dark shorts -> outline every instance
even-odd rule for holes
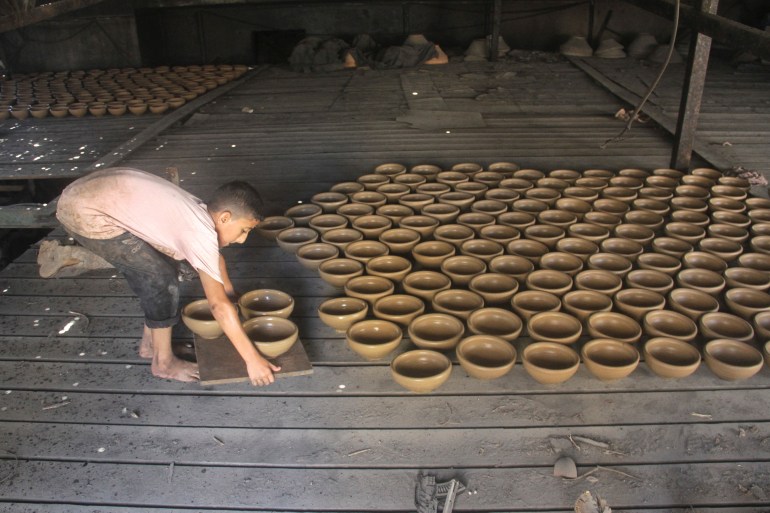
[[[158,251],[141,239],[127,232],[114,238],[101,240],[86,238],[77,234],[72,234],[73,238],[84,247],[105,259],[124,275],[131,289],[138,297],[145,316],[145,324],[151,329],[171,327],[179,322],[179,285],[178,262]]]

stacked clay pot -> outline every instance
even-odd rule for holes
[[[316,268],[323,279],[352,299],[335,319],[326,323],[347,335],[348,345],[369,360],[390,357],[405,336],[418,348],[401,355],[391,369],[397,382],[420,393],[433,390],[449,377],[445,360],[430,353],[453,351],[468,374],[479,379],[495,379],[510,371],[519,355],[527,372],[541,384],[561,383],[574,375],[582,361],[589,372],[602,380],[622,379],[632,374],[643,358],[652,373],[667,378],[682,378],[697,370],[702,358],[719,379],[747,379],[761,368],[763,353],[770,362],[770,200],[748,197],[749,182],[704,167],[687,174],[674,169],[568,170],[521,169],[513,163],[494,163],[486,169],[476,163],[460,163],[447,170],[428,164],[411,167],[390,162],[290,209],[270,223],[285,228],[273,235],[287,252],[318,241],[334,247]],[[511,344],[522,336],[528,337],[519,351]],[[369,332],[354,327],[366,321]]]
[[[106,115],[119,116],[129,112],[139,116],[145,113],[159,114],[178,108],[206,92],[241,76],[248,68],[243,65],[206,65],[202,66],[162,66],[142,68],[100,69],[34,73],[15,75],[13,80],[0,81],[0,121],[11,116],[18,120],[47,117],[81,117],[87,114],[97,117]]]

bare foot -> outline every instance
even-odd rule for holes
[[[153,353],[152,335],[150,330],[146,327],[145,327],[141,341],[140,341],[138,353],[141,358],[149,359],[153,358],[154,352]]]
[[[355,59],[351,54],[350,52],[346,52],[344,60],[344,67],[347,68],[355,68],[357,67],[357,63]]]
[[[161,378],[170,379],[185,382],[190,382],[199,381],[199,373],[197,364],[185,361],[177,358],[174,358],[167,363],[162,365],[155,359],[153,359],[151,369],[154,376]]]
[[[426,61],[425,64],[433,65],[448,64],[448,57],[446,53],[438,46],[440,45],[435,45],[436,53],[437,51],[437,56]]]

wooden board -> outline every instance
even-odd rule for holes
[[[224,334],[216,339],[205,339],[194,335],[195,351],[200,373],[200,384],[203,386],[245,382],[249,381],[246,365],[237,351]],[[297,340],[287,352],[269,361],[281,367],[281,370],[275,373],[276,378],[313,374],[313,370],[301,340]]]

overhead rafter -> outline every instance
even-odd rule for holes
[[[770,60],[770,32],[766,32],[714,14],[700,12],[695,8],[682,3],[680,17],[686,25],[722,44],[738,49],[748,51],[763,59]],[[674,0],[625,0],[626,2],[653,13],[671,19],[674,13],[675,5]]]
[[[43,5],[35,6],[35,2],[31,2],[23,0],[0,0],[0,5],[5,14],[0,17],[0,33],[13,30],[49,19],[77,10],[95,5],[103,2],[105,0],[62,0],[52,1]]]

